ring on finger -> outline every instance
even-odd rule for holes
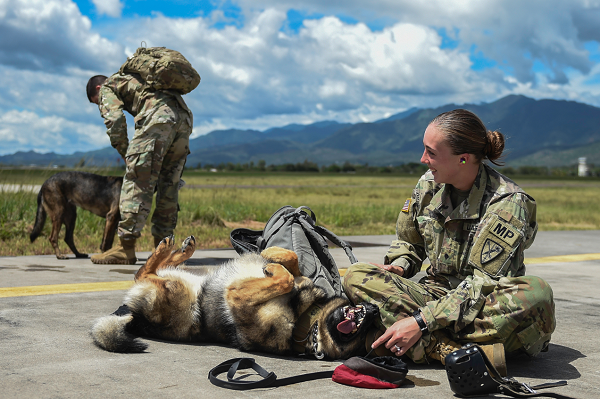
[[[394,345],[394,347],[396,350],[396,352],[400,351],[401,349],[398,345]]]

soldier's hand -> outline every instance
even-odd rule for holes
[[[390,265],[379,264],[375,263],[370,263],[382,269],[396,274],[399,276],[403,276],[404,270],[404,269],[398,266]]]
[[[406,317],[406,318],[399,320],[386,330],[382,336],[380,337],[372,344],[372,348],[376,348],[383,343],[391,351],[397,356],[401,356],[417,342],[422,335],[422,333],[414,317]]]

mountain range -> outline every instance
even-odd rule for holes
[[[498,130],[506,136],[505,162],[509,166],[559,166],[576,164],[579,157],[587,157],[589,163],[600,165],[600,108],[572,101],[543,99],[537,100],[518,95],[510,95],[489,103],[456,105],[449,104],[436,108],[421,109],[413,108],[376,122],[351,124],[332,121],[323,121],[307,125],[294,124],[261,131],[232,129],[214,131],[191,140],[187,165],[193,167],[210,164],[258,162],[263,159],[268,164],[300,163],[306,160],[322,165],[347,162],[374,165],[395,165],[419,161],[423,150],[422,137],[427,124],[438,114],[457,108],[469,109],[478,115],[490,130]],[[31,151],[0,156],[0,164],[11,165],[45,165],[54,164],[73,166],[84,161],[86,165],[115,165],[120,160],[115,150],[109,147],[93,151],[62,155],[52,153],[42,154]]]

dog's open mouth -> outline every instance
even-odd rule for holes
[[[363,305],[359,305],[355,306],[345,306],[340,309],[343,314],[344,320],[343,320],[337,324],[337,330],[343,334],[349,335],[357,332],[365,318],[367,312]]]

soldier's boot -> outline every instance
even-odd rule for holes
[[[447,355],[459,349],[461,349],[462,345],[450,339],[441,330],[437,330],[431,333],[430,343],[425,351],[427,356],[432,359],[440,361],[445,366],[445,359]],[[484,345],[478,344],[482,349],[487,357],[499,373],[503,376],[507,376],[507,371],[504,346],[500,343]]]
[[[382,331],[376,328],[372,328],[372,329],[368,331],[365,340],[365,348],[368,354],[372,350],[371,346],[383,333]],[[391,351],[385,347],[385,344],[380,344],[377,348],[373,350],[370,357],[383,356],[395,356],[395,354]]]
[[[126,239],[120,238],[120,241],[118,245],[103,253],[91,256],[91,261],[95,264],[117,264],[134,265],[137,261],[135,253],[135,239]]]

